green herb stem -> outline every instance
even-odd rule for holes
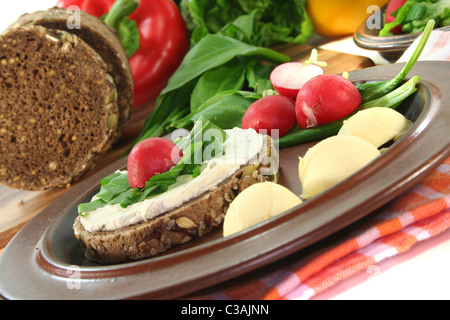
[[[377,99],[364,103],[360,105],[359,110],[370,109],[368,108],[379,107],[395,108],[409,96],[418,90],[417,89],[416,85],[421,81],[421,77],[415,76],[408,81],[403,85],[397,89]]]
[[[432,32],[434,28],[435,24],[435,20],[429,20],[422,36],[418,44],[411,57],[405,65],[398,75],[391,80],[387,81],[364,84],[360,85],[357,87],[361,94],[364,102],[368,102],[377,99],[390,92],[399,86],[404,79],[409,73],[417,61],[423,51]]]

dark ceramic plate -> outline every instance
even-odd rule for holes
[[[393,145],[391,149],[365,168],[332,189],[277,217],[231,237],[223,238],[220,230],[203,239],[179,247],[160,256],[137,262],[105,266],[94,264],[85,259],[79,246],[72,233],[72,224],[77,214],[77,206],[98,191],[100,178],[126,166],[126,159],[121,160],[88,179],[53,203],[22,229],[8,245],[0,256],[0,294],[9,299],[132,299],[136,298],[163,299],[179,298],[245,274],[306,249],[311,250],[320,241],[357,222],[410,188],[450,155],[450,93],[447,87],[450,62],[423,62],[416,65],[410,75],[420,75],[423,79],[416,94],[405,101],[398,109],[415,123],[409,133]],[[298,157],[303,155],[312,143],[281,150],[282,173],[280,183],[300,195],[301,187],[298,177]],[[351,80],[358,82],[386,80],[396,75],[404,64],[363,69],[351,73]]]
[[[363,23],[362,23],[353,36],[354,41],[356,45],[364,49],[378,51],[382,57],[391,62],[396,62],[413,43],[422,33],[406,34],[382,37],[378,36],[379,33],[383,26],[379,28],[368,28],[367,20]],[[450,27],[439,28],[438,30],[450,30]],[[384,14],[384,9],[382,11]]]

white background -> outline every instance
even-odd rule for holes
[[[376,273],[363,272],[337,285],[318,297],[318,299],[440,299],[450,300],[450,230],[435,238],[424,242],[417,245],[410,251],[382,262],[376,266]],[[50,8],[56,4],[56,0],[2,0],[2,8],[0,12],[0,30],[3,30],[12,23],[23,13]],[[372,52],[367,52],[359,49],[355,51],[355,47],[350,37],[327,45],[326,47],[343,52],[356,52],[361,55],[365,55],[376,60],[376,55]]]
[[[56,4],[57,0],[2,0],[1,3],[2,8],[0,11],[0,30],[2,31],[16,20],[21,14],[26,13],[30,13],[39,10],[45,10],[52,7]]]

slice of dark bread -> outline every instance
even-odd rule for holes
[[[153,219],[113,231],[105,231],[89,232],[83,227],[80,216],[76,218],[73,227],[75,236],[79,241],[82,249],[89,260],[102,264],[112,264],[148,258],[164,252],[172,248],[208,234],[222,225],[225,215],[232,200],[241,192],[253,184],[269,181],[277,182],[277,174],[267,176],[262,170],[270,165],[269,161],[274,161],[278,156],[275,152],[271,143],[262,154],[264,158],[261,165],[244,165],[230,177],[211,190],[206,191],[201,195],[173,210]]]
[[[75,11],[56,7],[43,11],[39,11],[22,15],[10,28],[19,26],[38,25],[51,29],[63,30],[75,35],[82,39],[96,51],[102,58],[107,66],[108,72],[113,78],[117,88],[118,97],[119,115],[118,128],[115,135],[115,142],[119,139],[128,122],[133,104],[134,86],[134,80],[128,58],[122,45],[114,29],[108,26],[101,20],[83,11]],[[77,21],[73,15],[79,15],[80,26],[74,25]]]
[[[64,186],[72,183],[95,164],[97,157],[102,155],[111,148],[118,121],[118,112],[116,87],[102,59],[91,47],[78,37],[63,31],[58,31],[38,26],[31,26],[11,29],[0,36],[0,183],[13,188],[35,191]]]

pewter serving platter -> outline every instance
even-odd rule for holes
[[[56,201],[27,224],[11,241],[0,256],[0,294],[7,299],[175,299],[214,286],[272,264],[295,253],[312,248],[320,241],[356,223],[410,188],[450,155],[450,93],[448,89],[450,66],[449,62],[418,62],[408,77],[418,75],[422,77],[418,92],[406,100],[398,110],[414,123],[410,131],[379,158],[362,170],[328,191],[277,217],[230,237],[222,238],[221,229],[204,238],[176,248],[160,256],[140,261],[114,265],[96,265],[85,258],[72,231],[72,225],[77,213],[78,204],[90,199],[98,190],[100,178],[126,167],[126,159],[122,159],[87,179]],[[302,193],[298,174],[298,157],[303,155],[314,142],[280,150],[280,160],[281,170],[280,183],[298,194]],[[349,79],[355,82],[380,81],[394,77],[402,68],[401,64],[369,68],[352,72]]]

